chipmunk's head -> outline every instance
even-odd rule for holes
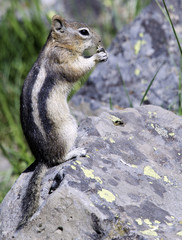
[[[85,24],[74,22],[69,22],[62,18],[61,16],[55,15],[52,19],[52,30],[51,32],[52,40],[56,43],[57,47],[61,47],[66,48],[71,51],[81,55],[85,50],[92,48],[96,48],[100,45],[101,41],[101,38],[90,28]]]

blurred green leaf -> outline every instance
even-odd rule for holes
[[[25,140],[21,127],[19,115],[19,102],[20,94],[23,82],[32,65],[36,59],[42,47],[46,40],[48,33],[43,20],[41,17],[41,12],[39,0],[34,0],[31,2],[24,0],[25,1],[10,0],[11,4],[5,15],[2,18],[0,24],[0,47],[1,51],[0,58],[0,118],[1,125],[0,132],[0,148],[2,152],[7,158],[13,167],[13,173],[19,174],[33,161],[33,157],[30,152]],[[27,15],[27,7],[30,7],[29,11],[29,15]]]

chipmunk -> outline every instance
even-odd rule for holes
[[[67,97],[72,88],[73,84],[81,77],[98,63],[107,60],[107,53],[101,45],[101,38],[90,28],[85,24],[74,22],[70,22],[57,15],[52,18],[52,26],[46,42],[38,58],[31,69],[24,83],[20,99],[20,115],[22,127],[24,134],[35,159],[34,165],[36,166],[28,185],[28,187],[22,201],[22,219],[18,225],[17,230],[22,228],[37,209],[40,196],[40,186],[42,179],[45,174],[47,169],[62,163],[76,155],[84,154],[80,149],[71,150],[77,135],[77,125],[75,120],[70,113],[67,101]],[[83,56],[83,52],[91,48],[96,48],[96,53],[92,56],[87,58]]]

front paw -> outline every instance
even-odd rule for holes
[[[107,61],[108,57],[108,55],[104,48],[100,46],[97,48],[97,53],[95,54],[96,60],[96,61],[101,62]]]
[[[106,52],[104,48],[102,46],[98,46],[97,49],[97,53],[104,52]]]
[[[86,155],[86,150],[82,148],[76,148],[72,150],[67,154],[67,155],[65,159],[65,161],[67,161],[77,157],[85,157]]]

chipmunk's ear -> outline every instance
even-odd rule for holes
[[[53,15],[52,22],[52,28],[54,31],[63,32],[65,31],[63,29],[65,20],[60,16],[59,15],[55,15],[54,17]]]

